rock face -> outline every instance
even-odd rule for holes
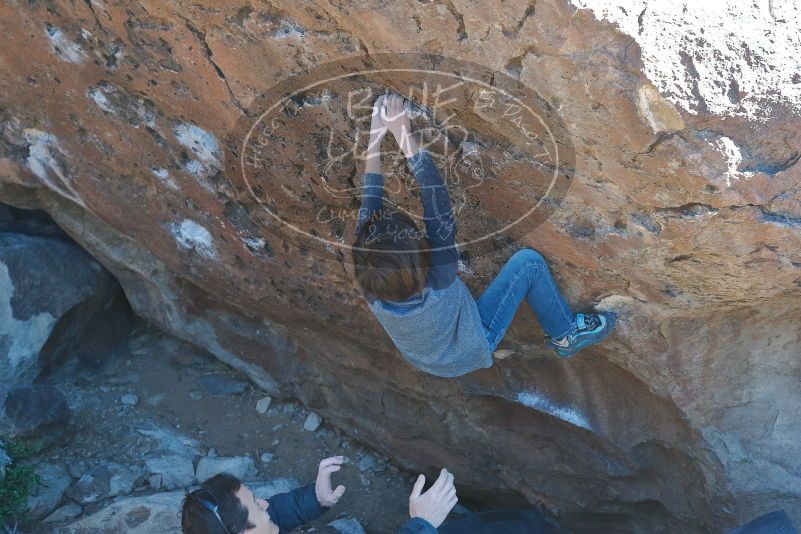
[[[183,456],[173,455],[159,457],[148,459],[146,462],[147,469],[152,473],[161,477],[161,487],[168,489],[173,489],[191,486],[195,481],[195,470],[191,459]]]
[[[611,2],[536,2],[443,1],[366,4],[327,2],[56,2],[8,2],[1,9],[0,200],[21,207],[43,209],[120,280],[135,311],[247,372],[268,394],[297,396],[322,417],[415,469],[447,467],[455,474],[461,494],[503,504],[518,497],[543,506],[573,531],[714,532],[781,506],[801,522],[801,326],[801,211],[799,201],[798,14],[787,1],[754,8],[756,21],[768,20],[774,33],[743,28],[745,46],[717,38],[736,14],[723,8],[701,33],[687,33],[711,15],[690,8],[667,15],[656,7],[622,10]],[[622,314],[617,333],[600,346],[563,362],[541,347],[541,331],[528,310],[521,312],[502,347],[515,353],[491,368],[451,381],[425,376],[405,364],[360,297],[347,259],[361,163],[346,149],[361,118],[348,115],[362,101],[356,81],[331,75],[362,65],[361,87],[402,89],[417,78],[390,70],[409,63],[476,74],[451,100],[415,97],[416,123],[434,122],[459,149],[446,167],[464,251],[460,274],[478,295],[517,246],[531,246],[545,254],[569,302],[577,310],[596,305]],[[268,99],[329,77],[329,86],[297,93],[271,111]],[[402,162],[386,159],[388,184],[404,184]],[[542,122],[522,118],[522,106],[490,95],[516,94]],[[403,189],[391,190],[393,203],[412,206]],[[453,129],[434,117],[433,110],[451,112]],[[748,78],[776,84],[775,92],[752,87]],[[733,71],[708,70],[716,57]],[[682,32],[664,31],[671,19]],[[529,206],[542,208],[526,220]]]
[[[8,454],[5,450],[5,444],[0,440],[0,481],[2,481],[5,477],[6,468],[11,464],[11,459]]]
[[[66,431],[70,420],[70,412],[67,400],[61,390],[54,386],[44,385],[33,385],[13,388],[7,393],[4,409],[5,415],[11,423],[12,434],[22,438],[36,438],[47,443],[54,443],[61,439]]]
[[[132,490],[137,480],[141,475],[137,467],[132,469],[117,463],[107,462],[92,467],[79,478],[66,492],[68,497],[74,501],[82,504],[91,503],[110,497],[129,494]]]
[[[38,520],[46,516],[55,510],[61,501],[64,493],[73,481],[64,465],[44,463],[36,466],[37,486],[36,491],[28,499],[26,508],[26,512],[33,520]],[[80,507],[78,511],[80,514]]]
[[[204,457],[198,463],[196,471],[196,477],[200,483],[217,474],[225,472],[233,475],[242,480],[249,480],[256,474],[255,465],[253,459],[248,457],[224,457],[220,458]]]
[[[14,385],[25,386],[36,380],[45,380],[53,372],[96,370],[106,361],[110,353],[124,338],[130,327],[130,311],[121,288],[108,271],[65,235],[45,212],[15,209],[4,204],[0,209],[0,365],[0,416],[7,395]],[[24,409],[42,414],[49,410],[54,414],[59,402],[32,404],[23,398]]]
[[[176,512],[180,507],[186,492],[176,491],[177,492],[161,493],[143,497],[128,497],[120,499],[95,513],[79,520],[68,526],[56,529],[52,531],[61,534],[76,534],[86,532],[96,532],[100,534],[111,534],[117,532],[125,532],[145,534],[164,534],[175,532],[180,529],[180,519]]]
[[[102,293],[104,285],[113,283],[111,277],[83,251],[74,245],[55,238],[33,236],[10,232],[0,233],[0,274],[2,278],[4,302],[1,321],[3,358],[0,372],[4,383],[9,384],[16,380],[37,376],[43,365],[38,358],[60,319],[72,308]]]

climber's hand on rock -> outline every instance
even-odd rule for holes
[[[384,97],[382,111],[382,118],[384,123],[390,132],[399,140],[410,130],[410,123],[407,108],[406,100],[400,95],[396,93],[393,93]]]
[[[413,154],[412,149],[417,147],[417,143],[412,136],[408,111],[409,105],[408,100],[395,92],[384,99],[383,114],[383,120],[388,130],[392,133],[401,149],[408,158]]]
[[[322,507],[330,507],[337,503],[344,493],[346,488],[340,484],[336,489],[332,489],[331,474],[340,470],[344,460],[344,456],[338,456],[327,458],[321,461],[319,467],[318,474],[315,485],[316,498]]]
[[[410,514],[412,518],[418,517],[427,521],[435,528],[439,527],[458,501],[453,481],[453,475],[443,468],[438,479],[429,490],[422,494],[421,493],[425,483],[425,476],[421,474],[417,479],[410,497]]]
[[[370,131],[370,141],[371,145],[375,144],[380,146],[380,142],[386,134],[388,130],[383,117],[383,108],[385,104],[386,95],[381,95],[376,100],[373,107]]]

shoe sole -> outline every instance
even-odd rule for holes
[[[610,312],[598,312],[607,323],[597,334],[587,333],[581,335],[586,337],[582,340],[580,337],[578,342],[567,350],[563,349],[552,344],[552,346],[560,357],[566,358],[574,355],[583,348],[599,342],[609,336],[614,328],[616,321],[617,315]]]

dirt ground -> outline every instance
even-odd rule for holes
[[[416,474],[403,471],[384,458],[323,422],[315,432],[304,430],[304,422],[309,412],[299,403],[273,400],[265,414],[256,411],[256,403],[266,395],[247,383],[242,393],[213,396],[200,382],[205,377],[224,384],[247,382],[245,378],[203,352],[148,327],[142,327],[135,332],[130,343],[104,365],[103,369],[85,370],[57,383],[65,392],[73,410],[72,432],[62,447],[45,451],[44,459],[68,465],[76,478],[84,467],[108,461],[143,467],[146,458],[164,452],[164,442],[152,438],[152,429],[166,430],[197,441],[200,455],[232,456],[249,456],[255,460],[259,479],[294,478],[302,484],[314,481],[319,461],[327,456],[344,455],[349,462],[334,478],[334,484],[344,484],[347,490],[340,502],[316,524],[324,524],[340,517],[356,518],[368,533],[384,534],[395,531],[408,517],[408,499]],[[155,492],[145,476],[134,489],[132,495],[142,495]],[[107,500],[84,506],[84,516],[107,504]],[[124,404],[123,396],[136,395],[136,405]],[[271,461],[262,461],[263,453],[273,454]]]

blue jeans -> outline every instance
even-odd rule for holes
[[[535,314],[546,334],[554,338],[559,339],[576,331],[575,317],[556,286],[544,258],[534,249],[522,249],[513,255],[477,301],[478,309],[484,326],[491,352],[495,350],[512,321],[524,296]]]

